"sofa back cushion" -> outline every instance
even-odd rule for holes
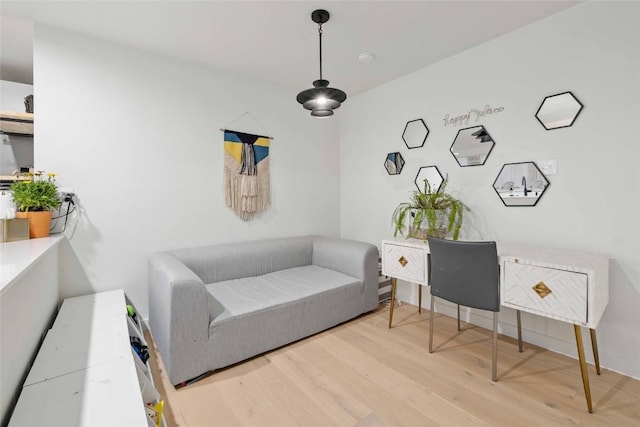
[[[312,264],[313,242],[313,236],[287,238],[225,244],[202,247],[175,250],[170,252],[201,278],[203,282],[207,284],[246,277],[253,277],[285,269],[304,266]]]

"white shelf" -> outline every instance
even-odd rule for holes
[[[141,361],[130,346],[130,336],[137,336],[146,345],[140,326],[127,315],[125,293],[121,290],[65,299],[53,325],[47,334],[26,380],[10,422],[8,426],[150,426],[144,403],[156,403],[161,398],[154,386],[149,366]]]
[[[85,323],[89,323],[93,324],[106,321],[104,319],[113,317],[122,318],[123,314],[126,314],[125,301],[122,290],[116,290],[65,299],[51,329],[58,329],[70,324],[77,324],[79,318]]]
[[[67,374],[72,372],[107,363],[122,360],[126,357],[130,358],[129,336],[123,314],[118,318],[108,318],[97,323],[77,323],[61,328],[49,330],[24,384],[29,385]]]
[[[91,367],[32,385],[24,387],[17,405],[8,426],[14,427],[28,426],[147,426],[147,421],[133,363],[129,360],[121,360]]]

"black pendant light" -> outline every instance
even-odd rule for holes
[[[314,87],[300,92],[297,96],[297,101],[306,109],[311,111],[311,115],[317,117],[326,117],[334,114],[333,110],[340,107],[341,103],[345,101],[347,97],[346,93],[341,90],[329,87],[329,81],[322,79],[322,25],[328,21],[330,16],[328,11],[319,9],[312,12],[311,17],[313,21],[318,24],[319,38],[319,52],[320,78],[312,83]]]

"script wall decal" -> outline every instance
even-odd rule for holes
[[[476,123],[479,119],[488,115],[499,113],[504,111],[504,107],[497,107],[493,108],[488,104],[482,109],[471,108],[467,113],[458,115],[453,117],[448,113],[443,119],[445,127],[449,125],[457,126],[464,125],[468,125],[470,120],[474,118]]]

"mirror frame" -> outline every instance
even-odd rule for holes
[[[418,184],[418,178],[422,169],[434,168],[436,172],[437,172],[441,179],[441,180],[436,192],[439,191],[445,178],[443,176],[439,169],[436,165],[431,165],[429,166],[423,166],[419,168],[415,178],[414,181],[415,186],[416,186],[421,193],[424,189],[424,187],[420,187]],[[433,192],[433,188],[432,186],[432,190]]]
[[[559,93],[552,95],[546,96],[541,103],[535,115],[535,116],[538,121],[547,131],[552,130],[570,127],[574,124],[577,118],[580,114],[584,107],[584,106],[576,96],[570,91]],[[552,127],[548,127],[538,116],[544,105],[547,100],[556,97],[561,96],[566,94],[570,95],[576,102],[579,106],[579,108],[568,125]]]
[[[547,177],[540,169],[534,161],[525,161],[519,162],[507,163],[503,164],[492,185],[492,187],[502,202],[506,207],[531,207],[536,206],[539,201],[547,190],[551,184]],[[507,204],[496,187],[496,184],[506,166],[518,165],[522,164],[532,164],[534,167],[545,180],[547,184],[543,189],[539,196],[537,197],[535,202],[531,205],[523,205]]]
[[[453,156],[460,167],[484,166],[488,158],[496,144],[493,138],[489,133],[487,129],[482,125],[476,125],[478,126],[473,126],[461,129],[459,129],[453,141],[449,150]],[[462,165],[460,161],[454,151],[453,148],[461,132],[477,128],[481,128],[491,140],[485,142],[491,142],[491,146],[486,154],[482,163],[476,164],[472,164]]]
[[[406,123],[404,130],[402,134],[402,138],[404,142],[408,149],[412,149],[419,148],[423,147],[430,132],[429,128],[427,126],[421,117],[420,119],[411,120]],[[410,146],[405,137],[405,135],[410,124],[416,122],[420,122],[424,128],[425,130],[425,134],[420,145],[412,146]]]
[[[401,153],[399,152],[391,152],[389,153],[388,153],[384,163],[384,166],[389,176],[390,175],[400,175],[406,163]],[[400,162],[399,168],[396,173],[391,173],[388,166],[388,162],[390,161],[389,157],[395,154],[398,158],[399,156]],[[394,165],[398,163],[394,162],[393,161]]]

